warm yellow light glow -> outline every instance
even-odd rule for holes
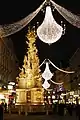
[[[34,104],[43,104],[44,100],[44,95],[43,97],[44,91],[44,89],[42,88],[32,88],[31,91],[31,103]]]
[[[16,89],[16,105],[21,104],[25,104],[26,102],[26,97],[27,99],[26,94],[26,89]]]
[[[28,43],[28,48],[27,55],[24,56],[24,59],[22,68],[20,68],[21,72],[20,73],[18,78],[17,76],[18,85],[18,89],[16,89],[17,98],[16,103],[16,105],[28,104],[33,105],[37,105],[41,104],[42,105],[44,101],[43,95],[44,89],[42,87],[42,77],[40,71],[39,63],[39,59],[37,54],[37,50],[35,42],[37,36],[36,35],[35,30],[31,29],[31,31],[29,28],[27,35],[26,35],[28,39],[27,45]]]
[[[15,82],[9,82],[10,85],[15,85]]]
[[[55,99],[56,98],[53,94],[52,97],[52,99]]]
[[[13,86],[12,85],[8,85],[8,90],[12,90],[13,88]]]
[[[5,99],[5,98],[3,94],[0,94],[0,99]]]

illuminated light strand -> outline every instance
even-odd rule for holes
[[[61,96],[64,96],[70,94],[70,92],[66,93],[62,93]]]
[[[40,40],[46,43],[50,44],[55,42],[59,40],[61,37],[63,33],[63,29],[62,26],[61,26],[58,24],[57,23],[53,17],[51,10],[51,7],[49,6],[47,6],[46,9],[45,17],[42,23],[37,29],[37,34]]]
[[[59,68],[48,59],[45,59],[41,64],[39,67],[41,67],[44,63],[45,65],[46,60],[48,60],[53,66],[54,67],[58,70],[65,73],[75,73],[75,71],[66,71]]]
[[[44,87],[45,90],[50,92],[51,91],[54,89],[45,89]]]
[[[40,67],[44,64],[46,59],[40,64],[39,68]]]
[[[45,3],[47,1],[44,1],[40,7],[38,9],[31,13],[27,16],[19,21],[15,22],[12,24],[0,25],[0,37],[6,37],[15,33],[19,31],[25,27],[39,12]],[[54,1],[50,0],[50,1],[58,12],[70,23],[78,28],[80,28],[80,16],[74,14],[68,10],[55,3]]]
[[[31,13],[27,16],[21,20],[16,22],[12,24],[10,24],[0,25],[0,37],[6,37],[15,33],[19,31],[25,27],[29,22],[30,24],[30,22],[39,12],[45,3],[45,1],[39,6],[41,7],[38,7],[35,11]]]
[[[50,1],[58,12],[71,24],[74,26],[77,26],[75,27],[80,28],[80,16],[74,14],[70,11],[66,9],[63,7],[62,7],[54,2],[55,1],[51,0]]]
[[[54,82],[54,81],[50,79],[50,80],[53,84],[62,85],[64,83],[62,82],[58,83],[60,82]]]
[[[47,80],[51,79],[53,75],[50,70],[49,68],[49,64],[50,63],[46,62],[46,66],[44,72],[42,73],[42,77],[46,80]]]
[[[54,67],[58,70],[62,72],[70,74],[68,73],[75,73],[75,71],[66,71],[59,68],[48,59],[49,61],[53,66]]]

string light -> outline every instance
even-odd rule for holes
[[[15,22],[11,24],[0,25],[0,37],[6,37],[15,33],[19,31],[24,28],[27,24],[31,22],[31,21],[40,11],[44,5],[45,3],[46,5],[46,0],[35,10],[35,11],[31,13],[27,16],[19,21]],[[55,1],[50,0],[50,1],[57,11],[71,24],[77,27],[78,28],[80,28],[80,16],[74,14],[70,11],[62,7],[54,2]]]
[[[59,68],[52,62],[48,59],[47,58],[48,64],[50,64],[58,70],[65,73],[70,74],[75,73],[75,71],[67,71]],[[41,64],[39,67],[40,67],[46,62],[46,58]],[[49,65],[48,66],[49,68]]]
[[[40,11],[44,5],[45,4],[45,0],[37,9],[24,18],[18,21],[11,24],[8,24],[0,25],[0,37],[6,37],[11,35],[21,30],[26,26],[27,26],[27,24],[31,22],[31,21]]]
[[[74,26],[77,26],[75,27],[80,28],[80,16],[74,14],[70,11],[61,6],[57,4],[52,0],[50,0],[50,1],[55,8],[67,21]]]
[[[62,85],[64,83],[62,82],[58,83],[60,82],[56,82],[50,79],[50,80],[53,84]]]
[[[59,68],[53,63],[48,59],[49,61],[53,66],[54,67],[58,70],[65,73],[72,74],[70,73],[75,73],[75,71],[69,71],[63,70]]]
[[[61,27],[58,23],[57,25],[57,23],[53,17],[51,10],[51,7],[49,6],[47,6],[46,9],[45,17],[43,22],[37,29],[37,34],[40,40],[46,43],[50,43],[49,44],[53,43],[57,41],[61,38],[63,31],[62,25]]]

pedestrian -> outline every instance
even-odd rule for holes
[[[68,108],[69,115],[72,116],[72,107],[71,103],[69,103]]]
[[[77,108],[77,114],[78,120],[80,120],[80,105],[78,103]]]
[[[0,105],[0,120],[3,120],[3,116],[4,112],[3,107],[4,106]]]
[[[5,103],[4,106],[5,112],[7,112],[7,103]]]

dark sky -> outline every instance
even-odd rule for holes
[[[40,62],[41,62],[46,58],[48,58],[58,66],[59,66],[60,62],[61,62],[63,67],[65,67],[68,63],[69,60],[73,54],[76,50],[76,49],[80,47],[80,29],[77,28],[68,23],[65,19],[62,18],[62,19],[66,25],[66,31],[65,35],[61,37],[61,39],[57,42],[49,46],[49,45],[44,43],[38,39],[37,40],[36,42],[39,53]],[[30,13],[37,9],[39,6],[43,1],[44,0],[23,0],[17,1],[19,0],[13,1],[15,0],[8,1],[10,0],[4,1],[6,0],[0,0],[0,24],[5,24],[12,23],[21,19],[28,15]],[[9,37],[11,37],[12,38],[15,50],[16,55],[19,60],[20,65],[22,65],[23,58],[26,50],[25,45],[25,38],[27,25],[25,28],[15,34]],[[80,5],[79,0],[55,0],[55,2],[76,14],[80,14]],[[31,21],[31,24],[34,25],[36,20],[39,21],[42,17],[38,15],[35,19]],[[56,17],[56,20],[59,20],[59,18]],[[57,16],[60,16],[61,15],[58,13],[56,13],[60,15]]]

